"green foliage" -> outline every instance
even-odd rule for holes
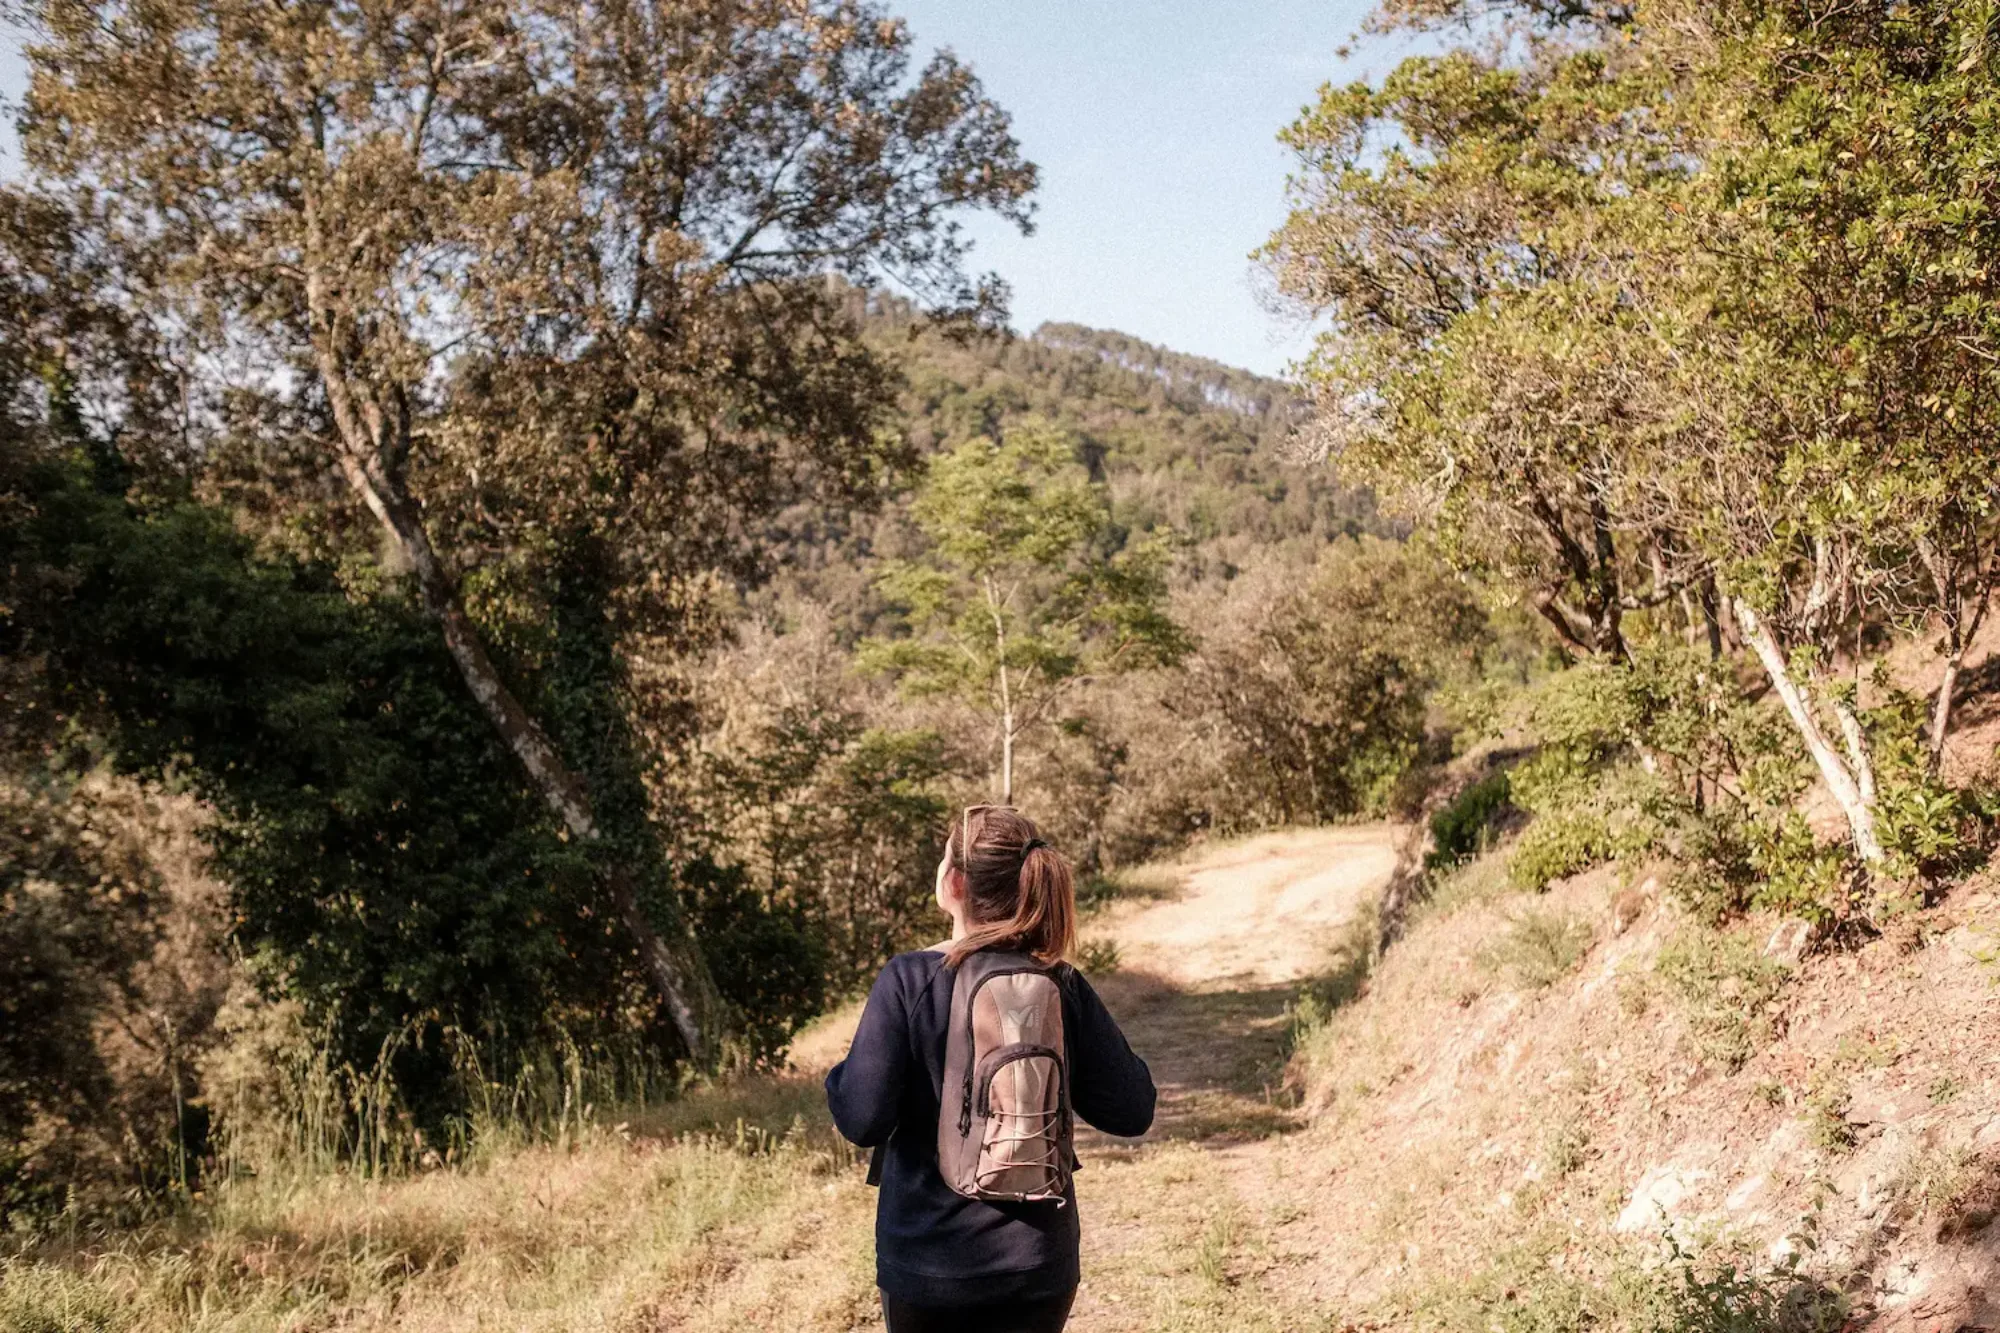
[[[2000,179],[1990,147],[1996,111],[1986,7],[1928,3],[1830,21],[1813,5],[1701,3],[1667,6],[1515,6],[1577,21],[1572,38],[1459,48],[1408,58],[1376,84],[1328,85],[1284,135],[1297,157],[1290,216],[1265,252],[1281,286],[1326,319],[1308,374],[1319,404],[1318,438],[1344,469],[1429,526],[1453,559],[1517,587],[1572,654],[1637,668],[1642,683],[1674,681],[1666,715],[1614,708],[1600,720],[1639,724],[1629,737],[1705,810],[1720,786],[1753,803],[1768,799],[1753,765],[1787,768],[1809,756],[1846,816],[1858,859],[1887,882],[1907,880],[1920,860],[1952,855],[1957,815],[1945,795],[1892,777],[1906,742],[1934,769],[1938,737],[1857,717],[1848,659],[1881,627],[1936,626],[1940,652],[1957,663],[1994,589],[2000,318],[1991,285],[2000,227],[1982,205]],[[1725,644],[1732,630],[1785,699],[1793,751],[1731,744],[1742,700]],[[1705,640],[1714,663],[1666,670],[1659,647]],[[1395,13],[1469,12],[1470,6],[1414,0]]]
[[[1202,795],[1216,815],[1232,813],[1243,823],[1335,820],[1360,814],[1407,813],[1426,763],[1434,759],[1443,739],[1430,733],[1429,694],[1437,682],[1471,669],[1486,638],[1485,617],[1467,589],[1421,548],[1369,539],[1337,545],[1324,553],[1310,577],[1300,582],[1285,571],[1228,594],[1214,616],[1204,616],[1201,640],[1177,695],[1176,714],[1213,730],[1228,781],[1240,785],[1240,813],[1217,808],[1230,792],[1212,789]],[[1207,774],[1196,772],[1192,779],[1215,785]]]
[[[864,669],[892,675],[913,695],[948,694],[996,715],[998,791],[1012,799],[1016,740],[1059,722],[1061,709],[1080,681],[1175,661],[1187,650],[1184,633],[1165,612],[1164,548],[1148,542],[1118,550],[1107,497],[1077,460],[1075,439],[1046,426],[1023,426],[997,442],[983,437],[966,442],[936,461],[911,510],[930,547],[924,560],[890,564],[878,575],[882,593],[904,613],[910,634],[867,642],[857,657]]]
[[[1752,944],[1738,936],[1706,929],[1680,931],[1658,956],[1654,971],[1680,1003],[1695,1042],[1702,1054],[1733,1072],[1744,1064],[1769,1035],[1768,1009],[1788,977],[1787,968],[1762,956]]]
[[[852,671],[822,616],[808,616],[780,631],[744,626],[737,643],[713,655],[695,672],[693,698],[704,732],[702,746],[660,776],[659,802],[698,826],[689,836],[709,860],[738,868],[751,892],[809,933],[824,962],[826,986],[836,996],[864,987],[888,955],[936,941],[940,919],[931,897],[939,839],[950,809],[946,791],[961,779],[962,760],[935,730],[878,725],[895,720]]]
[[[1504,769],[1489,774],[1464,788],[1453,800],[1435,812],[1430,821],[1432,848],[1426,859],[1426,870],[1433,872],[1449,868],[1485,851],[1490,826],[1510,805],[1511,787],[1509,775]]]
[[[1083,940],[1079,945],[1075,961],[1077,967],[1087,974],[1093,976],[1104,976],[1118,971],[1121,964],[1121,950],[1114,939],[1091,937]]]
[[[1588,869],[1613,856],[1614,843],[1609,829],[1602,817],[1590,811],[1567,811],[1538,816],[1516,842],[1508,863],[1510,881],[1519,889],[1538,892],[1554,881]]]
[[[1834,1333],[1848,1326],[1849,1302],[1843,1294],[1804,1274],[1801,1263],[1812,1248],[1810,1234],[1796,1238],[1784,1257],[1767,1265],[1751,1265],[1726,1257],[1716,1262],[1704,1262],[1669,1232],[1666,1241],[1670,1255],[1666,1279],[1658,1284],[1642,1327],[1649,1333]]]
[[[1327,1030],[1338,1012],[1362,996],[1377,958],[1377,922],[1374,910],[1361,912],[1344,928],[1331,953],[1330,964],[1302,987],[1287,1011],[1287,1048],[1295,1052],[1308,1050],[1318,1036]]]
[[[258,556],[221,513],[184,501],[143,507],[93,487],[77,468],[52,465],[34,474],[35,519],[8,530],[15,567],[44,571],[15,603],[10,629],[24,651],[45,654],[71,684],[70,706],[107,728],[120,764],[141,772],[180,771],[219,812],[206,834],[232,891],[237,937],[269,985],[300,998],[338,1063],[367,1068],[398,1033],[449,1028],[469,1034],[497,1067],[562,1033],[586,1040],[632,1033],[664,1037],[622,930],[603,917],[591,855],[566,838],[469,699],[433,633],[414,609],[390,597],[353,602],[324,569]],[[729,877],[696,859],[677,877],[658,861],[644,892],[698,903],[754,1053],[766,1056],[818,1002],[817,955],[782,908],[725,888]],[[401,1043],[393,1075],[420,1119],[435,1122],[454,1104],[450,1063],[439,1041]],[[596,724],[612,740],[600,786],[605,819],[631,839],[644,795],[618,798],[616,734],[584,693],[550,689],[557,725]]]
[[[1630,1333],[1833,1333],[1846,1326],[1850,1304],[1842,1294],[1806,1274],[1802,1263],[1813,1247],[1809,1230],[1785,1257],[1768,1263],[1746,1262],[1725,1251],[1697,1251],[1670,1232],[1664,1237],[1665,1262],[1645,1261],[1630,1251],[1594,1255],[1559,1237],[1541,1236],[1502,1249],[1476,1272],[1424,1290],[1408,1303],[1412,1319],[1400,1322],[1440,1332],[1482,1327],[1512,1333],[1582,1333],[1609,1328]]]

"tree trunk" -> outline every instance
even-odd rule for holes
[[[1719,660],[1723,654],[1723,638],[1717,590],[1713,574],[1704,577],[1701,582],[1699,599],[1702,618],[1706,628],[1707,640],[1711,660]]]
[[[1001,804],[1011,806],[1013,802],[1013,757],[1015,736],[1012,712],[1009,708],[1003,713],[1002,728],[1002,763]]]
[[[1856,764],[1852,770],[1826,739],[1797,683],[1793,681],[1782,649],[1752,609],[1739,597],[1731,600],[1740,633],[1758,657],[1821,774],[1846,818],[1854,845],[1863,862],[1873,867],[1885,859],[1875,826],[1874,781],[1864,738],[1850,709],[1838,709],[1849,754]]]
[[[1008,639],[1002,598],[990,574],[984,580],[989,609],[995,630],[998,702],[1001,714],[1001,782],[1000,803],[1009,806],[1013,805],[1013,761],[1016,727],[1010,674],[1007,662]]]
[[[415,579],[425,611],[439,624],[448,650],[472,696],[569,834],[583,844],[603,844],[583,780],[572,771],[538,724],[503,681],[458,600],[455,587],[429,539],[415,504],[385,467],[385,432],[396,429],[378,410],[362,410],[327,352],[322,351],[320,368],[342,443],[340,463],[346,481],[377,518]],[[613,862],[602,869],[602,884],[633,941],[692,1060],[706,1062],[713,1048],[721,1008],[704,960],[683,926],[676,920],[671,947],[646,915],[629,868]]]
[[[1963,649],[1955,645],[1947,655],[1942,679],[1936,697],[1928,737],[1928,761],[1930,772],[1935,776],[1941,765],[1944,746],[1948,735],[1957,680],[1962,669]]]

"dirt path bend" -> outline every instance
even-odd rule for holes
[[[1084,938],[1115,942],[1120,966],[1094,981],[1136,1049],[1151,1065],[1162,1095],[1152,1139],[1243,1142],[1295,1127],[1294,1117],[1280,1093],[1286,1014],[1301,982],[1327,966],[1339,934],[1380,891],[1395,866],[1398,828],[1376,824],[1273,833],[1200,851],[1145,878],[1163,886],[1151,896],[1125,900],[1087,924]],[[1085,1147],[1110,1148],[1118,1142],[1091,1134]]]

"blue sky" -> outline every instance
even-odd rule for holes
[[[975,69],[997,100],[1012,112],[1025,151],[1044,171],[1036,235],[1025,240],[994,226],[979,225],[979,266],[997,271],[1014,286],[1014,323],[1025,331],[1048,319],[1115,328],[1180,350],[1273,374],[1306,350],[1307,334],[1266,312],[1255,295],[1250,254],[1282,219],[1287,155],[1274,138],[1329,77],[1344,81],[1386,68],[1402,44],[1367,38],[1347,62],[1338,57],[1370,7],[1366,0],[1152,0],[898,0],[921,47],[949,46]]]
[[[1379,74],[1408,44],[1368,37],[1346,61],[1335,54],[1358,30],[1369,0],[891,0],[890,8],[908,19],[921,51],[948,45],[977,71],[991,92],[1012,114],[1025,151],[1043,170],[1036,235],[1025,239],[983,220],[975,224],[977,267],[997,271],[1014,286],[1014,324],[1026,332],[1045,320],[1067,320],[1119,330],[1187,352],[1273,374],[1307,349],[1308,333],[1268,313],[1256,298],[1250,254],[1282,219],[1287,157],[1274,138],[1325,81]],[[13,41],[0,52],[0,93],[18,96],[21,76]]]

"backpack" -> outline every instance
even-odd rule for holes
[[[1076,1161],[1062,990],[1055,969],[1019,953],[980,951],[969,956],[954,969],[938,1128],[938,1164],[944,1180],[955,1193],[977,1199],[1019,1201],[1065,1200]]]

